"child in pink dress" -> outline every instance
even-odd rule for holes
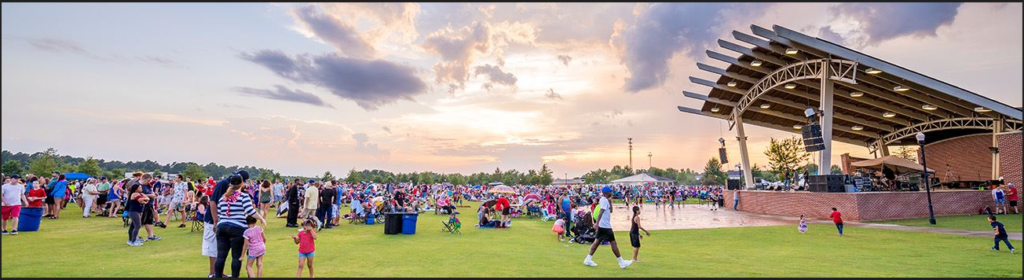
[[[256,225],[257,219],[251,216],[246,218],[248,229],[243,233],[244,241],[242,255],[242,259],[248,258],[246,266],[246,270],[248,278],[254,278],[253,265],[255,262],[257,269],[256,278],[262,278],[263,258],[265,254],[265,235],[261,227]]]
[[[561,218],[556,220],[552,228],[552,232],[557,233],[557,235],[559,242],[563,242],[564,240],[563,236],[564,238],[565,231],[564,226],[565,222],[563,218]]]

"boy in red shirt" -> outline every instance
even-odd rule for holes
[[[843,233],[843,222],[841,217],[841,213],[836,210],[838,209],[834,207],[832,208],[833,212],[832,212],[829,217],[832,218],[837,228],[839,233],[839,237],[842,237]]]

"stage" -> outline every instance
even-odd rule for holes
[[[836,207],[843,215],[844,220],[855,221],[874,221],[919,218],[928,218],[927,192],[867,192],[845,193],[809,192],[751,191],[739,191],[739,210],[750,213],[797,217],[801,215],[817,219],[828,219],[832,207]],[[976,214],[985,207],[994,207],[995,204],[990,191],[968,190],[932,190],[932,201],[936,216]],[[732,209],[734,191],[725,191],[726,204],[725,209]]]

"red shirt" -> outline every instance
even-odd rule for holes
[[[841,213],[837,211],[835,211],[830,214],[830,218],[832,218],[835,224],[839,224],[843,223],[841,216]]]
[[[37,189],[34,189],[30,190],[27,196],[27,197],[32,198],[41,198],[45,199],[47,195],[45,190],[41,188]],[[34,201],[29,201],[28,207],[42,207],[42,205],[44,201],[42,200],[36,200]]]
[[[502,210],[510,207],[510,203],[509,202],[506,198],[502,197],[501,197],[497,199],[496,205],[496,209],[498,210]]]
[[[1007,197],[1009,200],[1014,201],[1018,199],[1018,195],[1017,191],[1015,187],[1011,187],[1013,188],[1009,188],[1008,192]]]
[[[312,235],[306,231],[303,231],[298,234],[299,240],[299,253],[306,254],[310,253],[315,251],[315,245],[314,240]]]

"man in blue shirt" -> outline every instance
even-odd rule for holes
[[[1011,254],[1015,253],[1015,248],[1011,244],[1008,239],[1008,235],[1003,224],[997,221],[997,218],[993,215],[989,215],[988,219],[994,231],[995,236],[994,241],[994,246],[990,249],[994,251],[999,251],[999,241],[1003,241],[1010,250]]]

